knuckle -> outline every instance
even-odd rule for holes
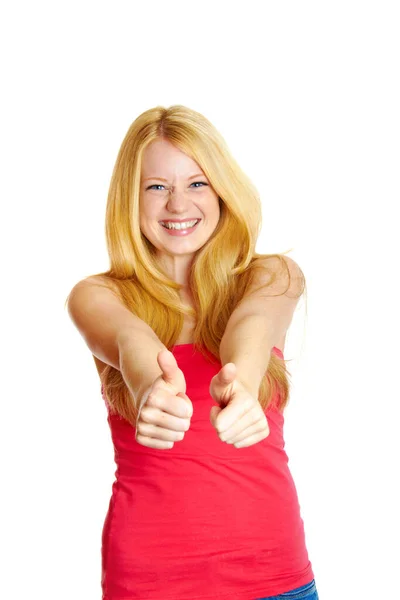
[[[137,425],[136,429],[138,433],[138,436],[142,436],[143,437],[145,433],[145,428],[143,424],[139,421],[137,424]]]
[[[158,407],[160,402],[159,395],[157,392],[153,391],[149,394],[149,395],[147,399],[147,404],[154,407]]]
[[[139,420],[141,420],[145,422],[149,422],[150,417],[151,413],[151,409],[149,409],[149,407],[144,406],[141,411]]]
[[[174,445],[174,441],[160,440],[156,440],[153,438],[149,438],[145,436],[138,434],[136,437],[136,442],[143,446],[155,449],[171,449]]]

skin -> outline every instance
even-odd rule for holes
[[[187,288],[189,270],[195,254],[208,240],[215,230],[220,218],[219,199],[199,165],[167,140],[152,141],[143,154],[140,195],[140,231],[156,247],[156,254],[166,273],[178,283]],[[237,378],[237,369],[235,363],[228,363],[211,379],[210,394],[219,405],[210,409],[210,420],[221,440],[238,448],[255,444],[269,435],[268,422],[256,397]],[[176,425],[169,430],[165,423],[165,410],[161,421],[149,426],[148,419],[141,423],[141,431],[136,433],[136,438],[141,444],[159,448],[173,447],[173,441],[182,440],[182,432],[176,430]],[[170,219],[190,220],[198,218],[202,219],[194,232],[187,236],[179,237],[170,236],[158,221]],[[174,379],[182,375],[174,356],[167,350],[161,350],[156,357],[165,381],[174,384]],[[154,424],[168,430],[168,436],[154,441]],[[147,407],[159,408],[160,399],[149,397],[146,401]],[[193,414],[193,407],[186,394],[179,392],[179,396],[184,397]]]
[[[209,239],[217,226],[220,217],[219,198],[199,165],[167,140],[161,139],[153,142],[145,149],[142,162],[140,197],[140,226],[142,234],[156,247],[156,254],[165,271],[173,280],[187,288],[190,267],[196,253]],[[198,218],[202,219],[195,230],[189,235],[181,237],[171,236],[158,221],[171,219],[190,220]],[[189,177],[200,174],[192,179]]]

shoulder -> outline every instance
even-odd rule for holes
[[[102,275],[92,275],[83,279],[78,283],[80,284],[95,285],[101,285],[99,286],[107,285],[105,286],[111,285],[111,280],[108,278]]]
[[[105,288],[113,292],[118,295],[119,289],[115,282],[110,278],[103,275],[92,275],[83,279],[77,283],[75,287],[79,286],[80,287]]]
[[[124,304],[118,289],[115,283],[102,276],[94,275],[85,278],[77,282],[70,291],[67,298],[66,303],[70,315],[74,321],[82,319],[91,311],[94,304],[101,305],[111,305],[115,307]]]
[[[300,297],[304,291],[306,283],[304,274],[298,263],[290,257],[280,254],[272,254],[270,255],[263,255],[255,257],[252,264],[253,273],[253,284],[256,285],[266,287],[274,294],[285,294],[291,297]]]

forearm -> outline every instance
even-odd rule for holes
[[[269,328],[269,323],[263,316],[257,315],[251,315],[242,319],[232,327],[228,326],[220,343],[220,356],[222,366],[230,362],[234,363],[237,369],[237,378],[250,392],[256,399],[258,397],[260,385],[268,366],[273,345],[270,341]]]
[[[136,327],[133,331],[127,330],[118,338],[118,343],[120,362],[120,371],[126,384],[134,399],[136,407],[139,405],[140,399],[145,391],[162,373],[157,361],[157,356],[160,351],[166,348],[151,329],[144,328],[140,330]]]

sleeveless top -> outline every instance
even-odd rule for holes
[[[135,441],[135,428],[119,415],[112,415],[104,395],[114,450],[116,469],[109,506],[101,536],[102,600],[250,600],[283,593],[306,584],[314,578],[306,547],[304,527],[296,490],[288,465],[283,436],[284,416],[276,407],[276,396],[266,411],[270,432],[267,438],[249,447],[239,448],[221,441],[210,421],[210,408],[217,405],[209,394],[210,379],[223,367],[210,352],[211,363],[191,344],[182,344],[171,348],[178,365],[185,375],[188,396],[194,406],[190,427],[181,441],[175,442],[171,449],[155,449],[144,446]],[[274,347],[273,352],[283,359],[282,351]]]

